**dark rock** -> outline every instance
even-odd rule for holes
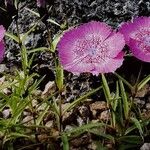
[[[150,148],[150,143],[144,143],[140,149],[141,150],[149,150]]]

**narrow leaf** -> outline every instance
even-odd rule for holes
[[[109,104],[110,104],[111,96],[109,87],[106,79],[103,73],[102,75],[102,82],[105,95],[106,99],[108,103]]]
[[[115,72],[114,75],[117,76],[121,81],[122,79],[122,82],[126,85],[132,90],[133,88],[133,86],[126,80],[118,74]]]
[[[143,139],[143,132],[142,127],[139,121],[135,118],[132,117],[130,118],[131,120],[135,125],[138,129],[141,136]]]
[[[38,17],[40,17],[40,14],[30,9],[25,7],[26,10],[35,15]]]
[[[19,38],[15,35],[11,33],[7,32],[5,32],[5,35],[12,39],[18,43],[19,43]]]
[[[74,134],[80,132],[84,133],[85,132],[93,128],[102,127],[107,125],[103,123],[90,123],[88,124],[80,126],[82,127],[77,127],[73,129],[70,131],[65,132],[66,135],[71,136],[69,135]]]
[[[55,52],[56,48],[57,45],[62,35],[63,34],[60,34],[56,35],[56,37],[54,39],[51,44],[51,51],[54,52]]]
[[[139,91],[141,89],[150,81],[150,75],[149,75],[143,79],[137,86],[137,90]]]
[[[69,150],[69,144],[67,136],[64,134],[63,133],[61,137],[63,145],[63,150]]]
[[[123,107],[124,111],[125,119],[128,119],[129,109],[129,105],[127,97],[124,86],[122,80],[119,79],[119,81],[121,92],[121,97],[123,101]]]
[[[59,25],[55,20],[51,19],[47,19],[47,21],[60,27],[60,23]]]
[[[92,130],[89,131],[89,132],[94,134],[100,137],[103,137],[107,139],[113,141],[111,142],[115,142],[114,137],[112,135],[103,133],[101,132],[96,131]]]
[[[43,118],[48,111],[48,110],[50,106],[45,103],[46,105],[44,110],[40,113],[38,118],[36,120],[36,125],[40,125],[41,121],[42,123]]]
[[[50,50],[46,47],[38,47],[40,48],[35,48],[27,51],[28,55],[29,54],[41,51]]]
[[[64,76],[63,69],[59,63],[57,67],[56,65],[56,84],[60,92],[63,88],[63,84]]]
[[[120,142],[132,143],[133,144],[138,144],[142,143],[142,140],[140,136],[132,135],[128,135],[130,136],[123,136],[118,139]]]

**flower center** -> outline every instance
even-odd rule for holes
[[[97,49],[95,48],[89,48],[89,51],[88,49],[89,53],[88,51],[89,55],[92,57],[95,56],[97,52]]]
[[[86,56],[82,59],[82,62],[87,63],[102,63],[106,61],[109,57],[107,51],[108,53],[107,46],[107,45],[103,43],[99,37],[92,35],[88,36],[87,38],[76,41],[74,49],[74,52],[76,56],[76,58],[78,58],[82,56]]]

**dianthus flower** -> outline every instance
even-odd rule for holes
[[[5,32],[5,30],[3,26],[1,24],[0,27],[0,62],[1,62],[4,56],[4,48],[5,50],[3,39]]]
[[[66,31],[60,40],[57,47],[58,47],[59,58],[62,65],[64,69],[73,73],[76,74],[87,72],[89,72],[95,75],[97,75],[100,73],[104,73],[113,72],[122,65],[123,61],[123,57],[124,53],[123,54],[122,50],[125,44],[124,38],[122,34],[112,31],[111,27],[106,24],[101,22],[92,21],[88,23],[86,23],[76,28],[72,29],[70,29],[67,33]]]
[[[13,0],[5,0],[5,4],[6,6],[9,5],[13,5]]]
[[[46,1],[44,0],[37,0],[37,6],[39,7],[43,7],[44,8],[46,4]]]
[[[150,17],[139,17],[135,19],[134,18],[133,22],[127,22],[121,25],[119,32],[123,34],[125,38],[126,43],[130,48],[130,49],[135,57],[141,60],[146,62],[150,62]]]

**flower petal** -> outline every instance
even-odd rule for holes
[[[146,62],[150,62],[150,46],[148,50],[147,48],[147,52],[144,52],[143,49],[141,49],[139,45],[140,45],[140,43],[134,39],[130,39],[130,41],[129,45],[134,56],[139,59]]]
[[[5,47],[3,41],[1,41],[0,44],[0,62],[3,60]]]
[[[123,34],[126,42],[128,45],[131,37],[132,39],[135,33],[136,32],[137,32],[141,29],[145,27],[148,27],[149,29],[150,23],[150,17],[140,17],[135,19],[134,18],[133,22],[127,22],[122,24],[119,30],[119,32]]]
[[[123,57],[120,58],[116,58],[112,59],[114,58],[107,60],[109,61],[105,61],[107,62],[100,65],[101,64],[95,64],[95,71],[94,72],[98,73],[96,72],[101,73],[106,73],[115,72],[117,68],[119,68],[123,63],[123,59],[124,61]]]
[[[60,40],[57,46],[59,54],[59,56],[61,63],[65,65],[66,64],[72,62],[76,57],[74,53],[74,52],[76,49],[76,45],[77,41],[82,40],[83,35],[79,32],[75,32],[74,30],[76,29],[72,29],[67,32],[65,32],[63,36]]]
[[[80,26],[80,28],[78,28],[79,32],[80,32],[85,36],[83,37],[88,39],[88,37],[92,35],[97,36],[103,41],[104,40],[110,35],[112,31],[111,27],[104,23],[102,22],[92,21],[88,23],[86,23]]]
[[[89,63],[85,64],[84,62],[80,61],[76,62],[73,62],[68,65],[64,65],[64,69],[71,72],[75,74],[80,73],[82,73],[91,72],[91,71],[93,68],[92,64]]]
[[[0,27],[0,42],[3,38],[5,33],[5,29],[4,28],[1,24]]]
[[[119,53],[120,53],[125,45],[125,43],[124,36],[120,33],[114,33],[114,34],[105,40],[105,42],[107,45],[108,52],[110,57],[113,58],[117,56],[118,54]]]
[[[137,17],[139,18],[135,18],[133,21],[133,22],[137,29],[138,28],[148,27],[149,29],[150,25],[150,17]]]

